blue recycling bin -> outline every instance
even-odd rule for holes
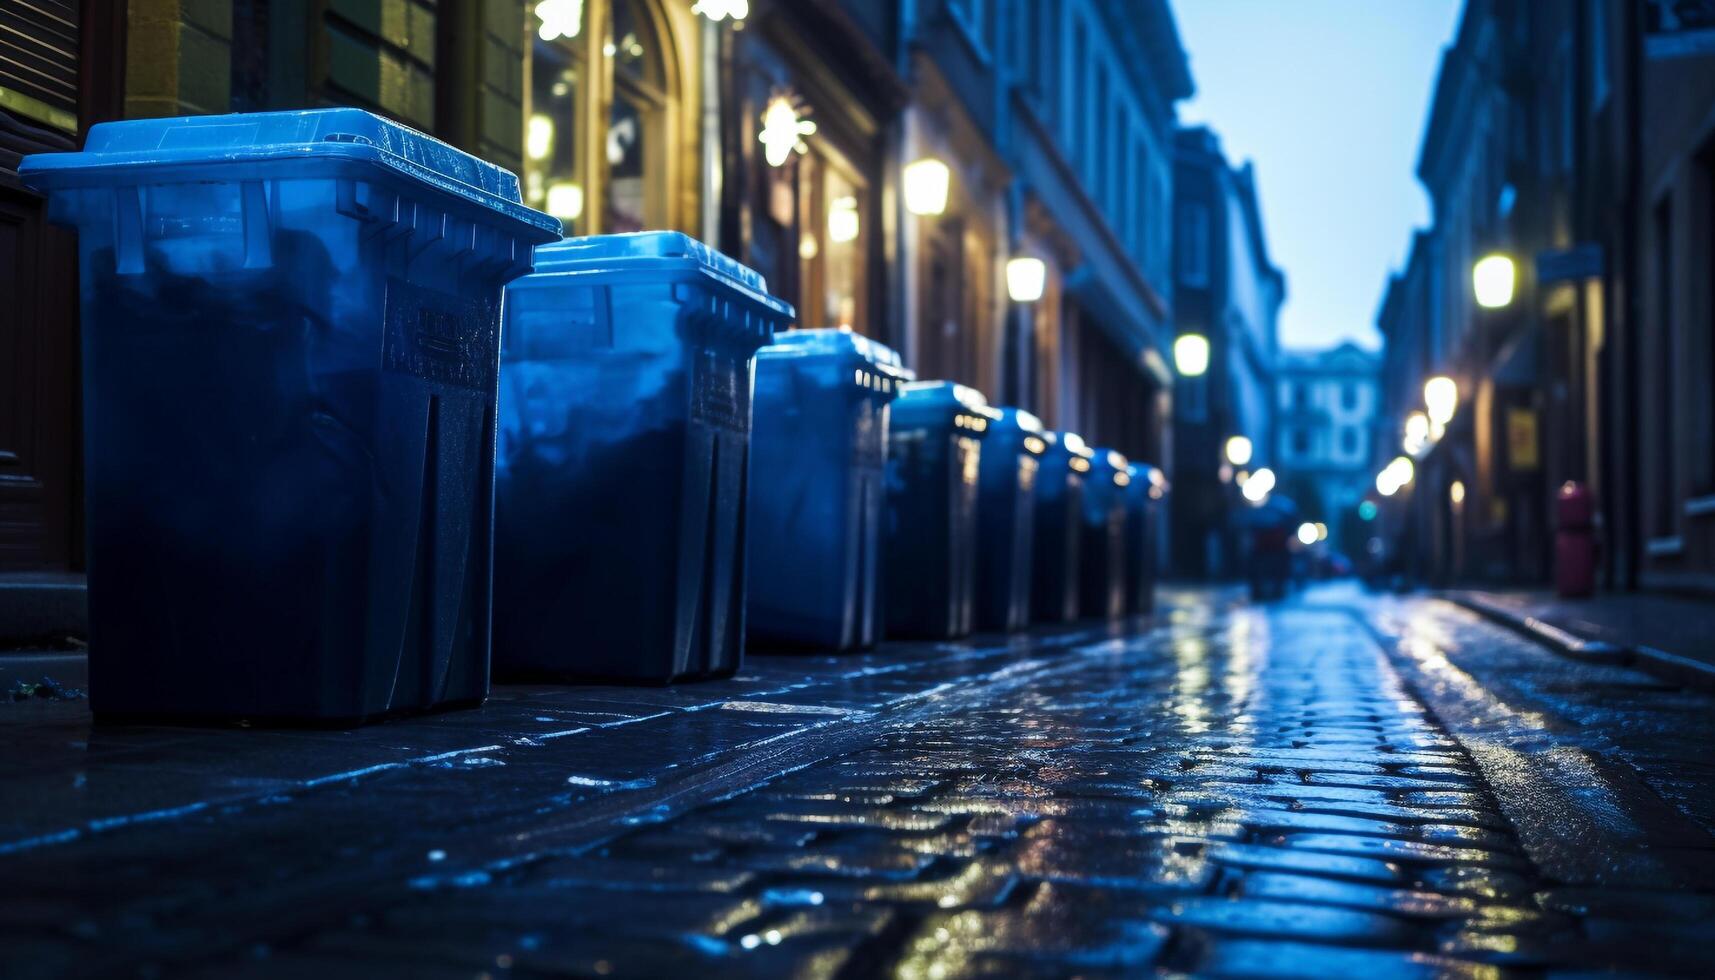
[[[1036,484],[1034,528],[1032,550],[1032,617],[1035,622],[1058,623],[1079,619],[1081,606],[1080,575],[1084,487],[1095,454],[1076,433],[1044,433],[1048,446],[1041,460]]]
[[[976,390],[946,381],[906,383],[894,404],[890,421],[887,469],[887,505],[885,621],[887,635],[906,638],[945,639],[966,635],[973,629],[976,576],[977,501],[981,439],[997,415]]]
[[[1047,450],[1046,433],[1040,421],[1030,412],[1008,407],[1000,409],[984,435],[979,467],[976,626],[983,631],[1011,631],[1024,628],[1030,623],[1033,537],[1036,489],[1041,457]]]
[[[495,388],[503,285],[530,269],[532,246],[560,236],[559,221],[523,207],[513,174],[360,109],[323,110],[122,121],[93,126],[83,152],[30,156],[19,170],[27,185],[49,194],[51,219],[79,230],[92,708],[101,716],[333,723],[482,700],[488,689]]]
[[[750,564],[747,603],[748,636],[752,644],[778,649],[845,650],[872,646],[878,638],[881,527],[885,496],[884,475],[890,407],[900,384],[911,379],[893,350],[843,328],[784,331],[757,354],[748,527]]]
[[[1168,484],[1162,470],[1149,464],[1133,463],[1128,468],[1128,483],[1125,488],[1126,516],[1126,614],[1145,615],[1154,611],[1160,536],[1159,520],[1164,498],[1168,490]]]
[[[1130,483],[1129,461],[1117,451],[1097,448],[1084,489],[1080,572],[1081,612],[1084,617],[1110,619],[1123,615],[1126,607],[1126,490]]]
[[[746,508],[754,353],[794,317],[791,306],[769,295],[760,275],[679,232],[647,232],[566,240],[537,250],[537,271],[509,287],[501,372],[497,467],[495,664],[498,674],[559,679],[603,679],[652,683],[733,674],[741,664],[744,630]]]

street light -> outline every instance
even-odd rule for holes
[[[1514,263],[1509,257],[1499,254],[1491,254],[1480,259],[1473,267],[1472,276],[1473,288],[1476,300],[1481,307],[1492,309],[1506,307],[1512,302],[1516,277]]]
[[[1173,351],[1176,366],[1180,374],[1185,377],[1197,377],[1203,375],[1207,370],[1210,358],[1210,348],[1207,338],[1198,334],[1183,334],[1175,340]]]
[[[1301,544],[1309,546],[1314,544],[1319,540],[1317,527],[1314,523],[1306,522],[1300,525],[1297,530],[1297,537]]]
[[[944,213],[947,204],[950,182],[950,171],[946,164],[936,158],[928,157],[913,162],[902,169],[903,191],[907,210],[916,216],[936,216]]]
[[[1462,505],[1466,496],[1466,488],[1462,481],[1454,480],[1449,487],[1449,497],[1452,504],[1456,507]]]
[[[1251,461],[1253,454],[1253,445],[1250,439],[1241,435],[1231,436],[1226,442],[1224,451],[1226,460],[1234,466],[1245,466]]]
[[[1031,257],[1015,257],[1008,260],[1006,267],[1006,274],[1009,296],[1012,301],[1019,303],[1033,303],[1041,299],[1045,289],[1046,275],[1046,266],[1042,259]]]
[[[1439,376],[1428,379],[1424,387],[1424,398],[1429,420],[1438,425],[1445,426],[1455,415],[1459,398],[1457,384],[1450,377]]]
[[[1403,447],[1406,453],[1414,456],[1421,455],[1430,442],[1431,426],[1428,416],[1422,411],[1414,411],[1407,416],[1405,421]]]
[[[1254,473],[1244,482],[1242,493],[1245,499],[1255,504],[1259,504],[1263,502],[1275,485],[1276,478],[1271,469],[1261,468]]]

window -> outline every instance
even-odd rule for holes
[[[526,202],[561,219],[568,235],[668,227],[674,223],[666,177],[671,151],[666,120],[674,96],[669,75],[669,52],[655,0],[611,0],[610,30],[600,39],[590,37],[590,5],[543,1],[532,7],[525,129],[524,191]],[[603,100],[607,105],[605,121],[593,118]],[[552,39],[541,37],[546,24],[557,34]]]
[[[582,233],[585,189],[579,153],[580,99],[587,77],[583,45],[578,37],[560,37],[549,42],[534,32],[530,73],[531,94],[525,141],[526,159],[524,201],[561,219],[568,236]],[[575,32],[582,34],[581,18]],[[561,30],[574,30],[568,25]]]
[[[1354,426],[1343,426],[1340,430],[1340,448],[1343,456],[1348,457],[1359,455],[1360,449],[1359,430]]]
[[[805,324],[866,330],[864,258],[866,254],[868,189],[852,167],[820,140],[811,153],[798,157],[801,284],[800,318]]]
[[[1357,410],[1359,401],[1358,388],[1356,383],[1348,381],[1343,383],[1341,387],[1341,406],[1347,410]]]
[[[1210,217],[1208,207],[1200,203],[1188,202],[1180,206],[1178,237],[1179,277],[1183,284],[1194,287],[1206,287],[1209,283]]]
[[[1297,456],[1304,456],[1310,454],[1311,442],[1310,431],[1303,429],[1294,429],[1290,434],[1292,453]]]

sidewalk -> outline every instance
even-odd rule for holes
[[[1665,679],[1695,687],[1715,688],[1715,603],[1675,596],[1650,593],[1609,593],[1583,599],[1564,599],[1547,590],[1509,591],[1453,590],[1444,594],[1449,600],[1520,631],[1567,654],[1586,659],[1629,663]]]

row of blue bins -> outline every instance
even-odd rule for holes
[[[795,315],[753,271],[681,234],[666,232],[561,240],[557,220],[522,206],[516,176],[414,131],[356,109],[109,122],[93,128],[83,152],[28,157],[20,176],[50,197],[50,218],[80,231],[92,707],[99,716],[339,723],[482,701],[492,672],[519,677],[667,682],[736,672],[746,643],[775,649],[856,650],[889,635],[932,638],[1148,610],[1153,587],[1148,536],[1161,476],[949,382],[915,382],[891,350],[845,330],[785,330]]]

